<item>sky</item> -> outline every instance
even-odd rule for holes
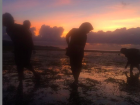
[[[121,48],[122,47],[138,47],[139,49],[139,43],[134,39],[138,39],[140,35],[139,29],[140,25],[140,0],[3,0],[2,5],[2,11],[3,13],[7,12],[11,13],[14,18],[16,23],[22,24],[24,20],[30,20],[31,24],[32,24],[31,29],[34,34],[35,34],[34,38],[34,42],[40,44],[42,43],[48,45],[59,45],[56,43],[58,41],[60,47],[65,47],[64,36],[73,28],[77,28],[84,22],[89,22],[93,25],[94,29],[90,34],[88,39],[87,42],[86,48],[89,49],[102,49],[117,50]],[[125,33],[130,34],[128,31],[133,30],[131,34],[127,36],[123,34]],[[120,40],[115,39],[119,39],[120,38],[124,38],[124,42],[123,44]],[[133,41],[128,40],[133,38],[131,37],[131,35],[134,36]],[[107,33],[109,32],[107,31],[111,31],[111,35]],[[43,36],[44,38],[42,39],[39,37]],[[119,32],[119,35],[113,33],[116,33]],[[96,36],[97,34],[99,37],[98,39]],[[133,31],[135,31],[135,34],[133,34]],[[103,41],[103,38],[107,40]],[[52,41],[56,42],[53,44]],[[115,40],[117,41],[111,41],[111,40]],[[43,40],[46,39],[47,41]],[[92,38],[93,40],[90,39]]]

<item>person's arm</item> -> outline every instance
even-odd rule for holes
[[[69,39],[72,35],[73,30],[74,29],[70,30],[66,36],[66,40],[68,47],[70,42]]]
[[[69,47],[69,36],[70,38],[69,34],[67,34],[66,39],[67,44]]]
[[[29,30],[30,42],[33,54],[35,54],[36,53],[35,46],[33,42],[32,34],[30,30]]]
[[[33,38],[31,42],[32,44],[32,51],[34,55],[36,52],[35,47],[33,42]]]
[[[129,63],[129,61],[127,61],[125,68],[126,69],[128,67]]]
[[[129,58],[127,58],[127,62],[125,68],[126,69],[131,63],[131,59]]]

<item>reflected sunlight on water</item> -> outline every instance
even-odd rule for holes
[[[38,50],[35,55],[32,56],[32,63],[35,70],[41,75],[41,79],[39,87],[36,87],[33,81],[33,76],[32,72],[26,70],[24,71],[25,77],[23,84],[23,90],[20,90],[23,92],[22,97],[25,103],[31,105],[47,104],[66,105],[72,105],[77,103],[75,102],[82,102],[78,105],[87,105],[97,104],[97,105],[101,104],[106,105],[104,104],[113,105],[111,104],[118,105],[122,104],[127,105],[135,104],[136,105],[140,104],[140,99],[137,97],[140,97],[140,82],[137,87],[133,86],[129,87],[127,82],[127,78],[124,73],[129,73],[129,68],[124,69],[126,62],[126,58],[117,54],[119,53],[112,53],[90,52],[85,52],[85,56],[82,63],[83,67],[79,79],[79,86],[76,92],[72,90],[69,86],[74,80],[72,75],[71,70],[69,63],[69,58],[66,56],[64,51],[52,51]],[[14,61],[12,57],[8,51],[8,57],[6,52],[3,55],[4,58],[3,63],[3,97],[4,103],[16,102],[10,95],[15,97],[18,86],[17,73],[15,66]],[[134,74],[139,71],[135,68],[134,70]]]

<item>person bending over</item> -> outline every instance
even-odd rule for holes
[[[127,62],[125,68],[129,67],[127,66],[130,65],[130,75],[133,75],[133,72],[132,71],[135,66],[139,71],[140,73],[140,66],[139,68],[140,60],[140,50],[138,49],[133,48],[129,49],[125,48],[121,48],[120,52],[125,55],[126,58],[127,56]]]
[[[73,81],[72,85],[76,85],[78,84],[78,80],[82,67],[82,60],[84,56],[84,49],[86,42],[87,38],[87,34],[92,30],[93,30],[93,29],[92,25],[88,22],[85,22],[81,24],[79,28],[74,28],[70,30],[66,36],[66,40],[68,47],[66,49],[66,54],[70,59],[70,64],[72,72],[74,79],[74,83]]]

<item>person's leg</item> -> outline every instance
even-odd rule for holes
[[[36,72],[31,64],[32,63],[27,63],[29,64],[25,67],[29,70],[32,71],[32,72],[35,77],[35,79],[39,79],[38,80],[40,79],[40,75]]]
[[[20,82],[24,79],[24,75],[23,70],[24,70],[23,66],[21,66],[17,65],[18,77],[18,79]]]
[[[32,71],[32,72],[36,79],[40,79],[40,77],[38,73],[37,74],[33,67],[30,61],[32,53],[32,50],[26,50],[24,54],[24,64],[27,69],[31,71]]]
[[[76,82],[78,83],[79,76],[82,69],[82,62],[83,56],[79,56],[77,59],[77,68],[75,76],[76,74]]]
[[[130,66],[130,77],[134,76],[133,75],[133,72],[132,71],[134,67],[134,65],[132,63]]]
[[[77,78],[76,77],[76,71],[75,62],[76,64],[75,60],[76,60],[72,55],[70,58],[70,63],[72,74],[74,78],[74,82],[73,82],[74,84]]]
[[[78,81],[81,70],[81,68],[75,68],[75,70],[73,74],[75,80],[74,83],[77,84],[78,84]]]
[[[72,74],[75,80],[75,74],[74,76],[75,72],[75,68],[74,63],[74,58],[72,57],[70,57],[70,63]]]
[[[82,57],[71,57],[70,60],[71,68],[74,79],[74,83],[77,84],[78,84],[78,81],[81,70],[82,66]]]
[[[22,58],[22,52],[21,54],[20,50],[16,49],[14,52],[15,60],[16,65],[18,74],[18,80],[21,82],[24,78],[24,68]]]

